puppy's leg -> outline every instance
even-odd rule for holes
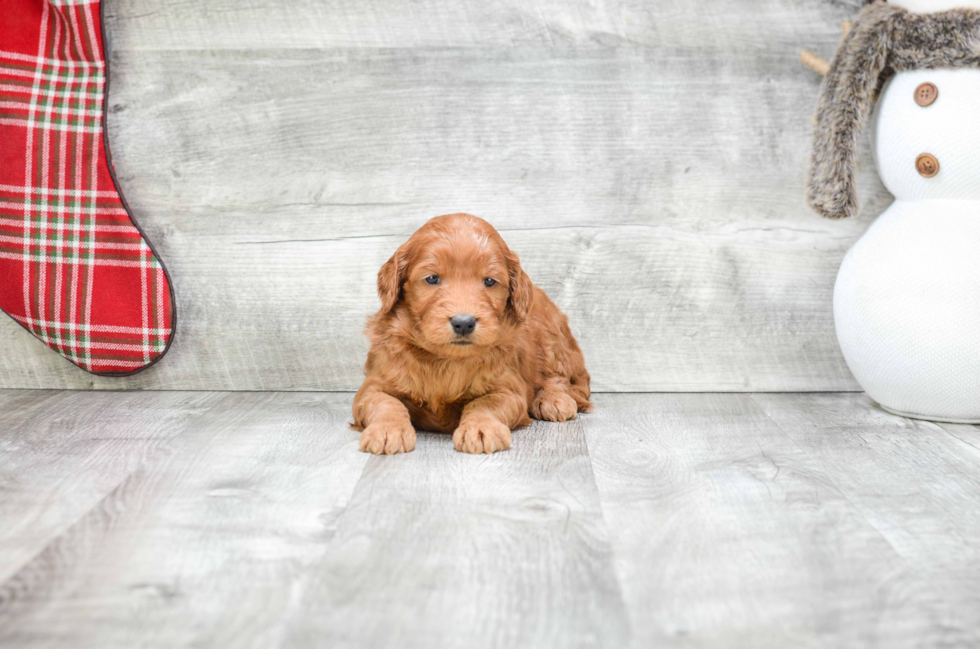
[[[569,393],[575,399],[577,406],[579,412],[590,412],[594,406],[589,400],[591,396],[590,380],[590,376],[585,369],[583,362],[580,369],[570,377],[570,384]]]
[[[476,399],[465,406],[462,413],[460,423],[452,436],[456,450],[473,454],[484,453],[488,454],[509,449],[512,441],[512,429],[528,423],[527,412],[527,403],[525,397],[514,392],[503,391],[492,393]]]
[[[584,358],[579,347],[566,323],[562,323],[552,344],[543,346],[543,363],[540,369],[541,377],[529,412],[535,419],[562,422],[576,418],[578,412],[589,412],[593,405],[588,401],[591,395],[589,375],[585,368]]]
[[[362,431],[359,450],[376,454],[395,454],[414,450],[416,439],[416,432],[411,422],[409,411],[399,399],[384,392],[379,385],[366,380],[355,397],[353,407],[355,427]]]
[[[543,385],[537,390],[530,409],[531,415],[536,419],[547,421],[562,422],[575,419],[579,408],[578,403],[571,393],[571,386],[568,380],[562,377],[552,377],[545,380]]]

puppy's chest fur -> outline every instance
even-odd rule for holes
[[[468,403],[501,388],[501,378],[507,376],[506,368],[514,361],[505,357],[499,352],[488,357],[468,359],[420,359],[412,355],[401,356],[399,363],[389,364],[386,378],[408,409],[416,426],[431,430],[450,432],[458,425],[463,409]]]

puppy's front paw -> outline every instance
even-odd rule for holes
[[[578,410],[577,401],[564,391],[542,389],[536,395],[530,410],[531,414],[535,419],[556,422],[564,422],[576,418]]]
[[[360,450],[378,455],[383,454],[390,455],[414,450],[416,441],[416,433],[414,427],[409,422],[395,421],[383,421],[370,424],[364,429],[360,438]]]
[[[454,445],[457,451],[473,454],[492,453],[509,449],[512,441],[512,433],[510,428],[493,417],[487,416],[470,416],[463,419],[453,435]]]

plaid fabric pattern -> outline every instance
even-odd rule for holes
[[[130,217],[114,183],[104,146],[102,115],[106,84],[99,2],[88,0],[4,0],[0,18],[0,308],[53,349],[83,369],[99,374],[128,374],[146,367],[165,352],[173,333],[174,308],[167,274]]]

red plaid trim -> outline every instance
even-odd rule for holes
[[[101,374],[130,373],[149,365],[166,351],[173,334],[173,306],[169,282],[164,269],[129,216],[113,180],[107,160],[102,129],[103,104],[106,80],[98,0],[4,0],[4,17],[0,32],[0,307],[50,347],[84,369]]]

